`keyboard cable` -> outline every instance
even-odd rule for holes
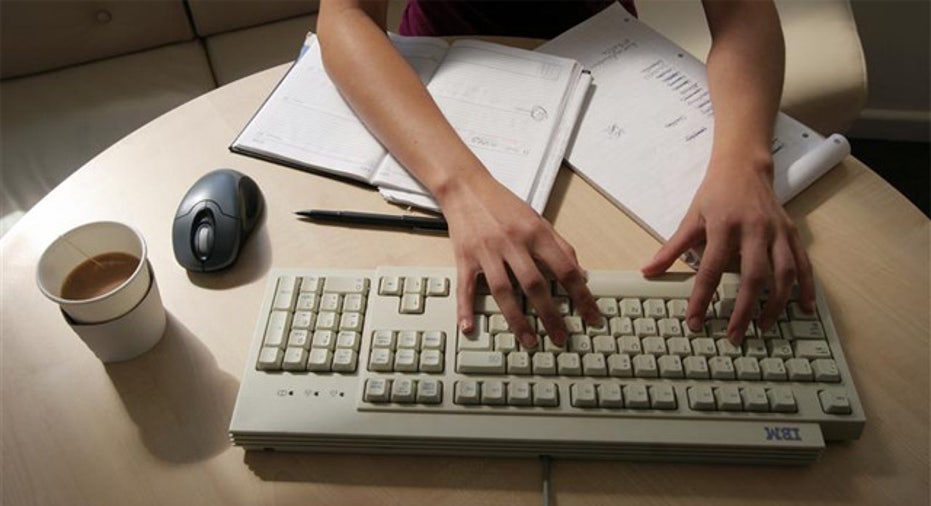
[[[542,502],[543,506],[551,506],[550,479],[550,468],[551,460],[548,455],[541,455],[540,458],[542,466]]]

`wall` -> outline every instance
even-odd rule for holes
[[[865,107],[849,135],[855,137],[896,140],[929,141],[931,137],[931,88],[928,83],[931,78],[931,36],[929,32],[931,21],[931,3],[927,0],[853,0],[851,4],[857,24],[867,64],[869,97]]]

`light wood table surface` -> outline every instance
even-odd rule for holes
[[[270,267],[373,268],[380,265],[450,266],[454,262],[448,240],[442,237],[308,224],[293,218],[292,211],[312,207],[398,213],[373,190],[231,154],[227,147],[286,69],[283,65],[218,89],[155,120],[96,157],[41,201],[2,240],[2,411],[2,504],[116,505],[457,504],[540,505],[541,464],[535,460],[256,453],[230,446],[227,428]],[[867,426],[860,441],[829,445],[820,461],[806,468],[741,467],[590,461],[554,461],[552,471],[555,505],[746,504],[803,504],[926,505],[929,499],[929,220],[866,167],[851,156],[787,206],[799,224],[840,333],[867,415]],[[169,317],[168,331],[157,347],[136,360],[103,366],[67,326],[55,305],[41,295],[34,280],[38,256],[55,237],[76,225],[95,220],[120,220],[143,232]],[[189,186],[205,172],[227,166],[253,176],[266,196],[266,217],[233,269],[214,275],[190,275],[173,260],[170,235],[173,213]],[[578,177],[563,168],[545,215],[575,247],[584,266],[593,269],[636,269],[653,255],[659,244]]]

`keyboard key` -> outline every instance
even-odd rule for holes
[[[361,337],[359,332],[351,331],[341,331],[337,334],[336,345],[336,349],[349,349],[354,351],[358,351],[360,347]]]
[[[284,353],[279,347],[263,347],[260,351],[258,359],[257,369],[266,371],[279,370]]]
[[[758,359],[762,358],[766,358],[767,354],[765,342],[763,339],[754,338],[745,340],[743,344],[744,348],[744,356],[750,357]]]
[[[316,293],[300,293],[298,297],[295,309],[305,311],[315,311],[318,309],[319,297]]]
[[[669,354],[678,356],[682,358],[692,355],[692,350],[690,342],[688,338],[680,337],[674,337],[667,340],[666,342]]]
[[[597,386],[597,397],[600,408],[623,408],[623,400],[621,386],[615,383],[610,383],[608,384],[601,384]]]
[[[738,388],[733,386],[726,386],[724,387],[719,387],[714,389],[715,398],[718,409],[724,411],[742,411],[743,407],[743,402]]]
[[[417,383],[417,390],[416,399],[418,403],[425,404],[438,404],[442,402],[442,382],[434,379],[420,379]]]
[[[641,342],[643,353],[658,356],[666,355],[667,353],[666,340],[661,337],[653,336],[651,337],[644,337]]]
[[[570,386],[570,403],[573,407],[582,408],[593,408],[598,406],[598,402],[595,385],[590,383],[575,383]]]
[[[315,313],[310,311],[298,311],[293,314],[291,328],[294,329],[313,329],[315,322]]]
[[[787,412],[792,413],[797,411],[797,406],[794,396],[789,388],[783,387],[779,387],[767,390],[767,395],[772,411],[777,412]]]
[[[494,335],[494,350],[503,352],[504,353],[510,353],[518,350],[518,344],[516,338],[512,333],[507,332]]]
[[[294,348],[290,347],[285,350],[282,362],[282,367],[284,370],[295,371],[301,371],[306,369],[306,365],[308,354],[306,350],[302,348]]]
[[[415,382],[411,379],[407,378],[401,378],[392,380],[391,393],[391,401],[405,404],[414,402],[416,398]]]
[[[788,317],[792,320],[809,320],[814,321],[818,320],[817,312],[811,313],[807,313],[802,309],[800,304],[796,302],[791,302],[787,307]]]
[[[657,320],[657,326],[660,336],[665,337],[678,337],[683,335],[682,329],[682,325],[679,319],[671,318],[665,318]]]
[[[312,348],[309,354],[307,364],[307,370],[317,372],[325,372],[330,370],[332,359],[332,351],[325,348]]]
[[[632,362],[633,363],[634,375],[639,378],[656,378],[658,375],[658,370],[656,362],[656,358],[652,355],[638,355],[633,357]]]
[[[677,403],[673,387],[669,385],[654,385],[649,388],[650,393],[651,405],[654,409],[667,410],[672,410],[677,409]]]
[[[366,297],[362,294],[348,294],[344,297],[342,311],[347,312],[362,313],[365,309]]]
[[[638,318],[643,316],[643,309],[639,299],[624,298],[619,303],[619,309],[621,317]]]
[[[356,370],[357,362],[357,357],[358,355],[356,351],[351,349],[338,349],[333,353],[332,366],[332,370],[336,372],[353,372]]]
[[[742,351],[740,347],[736,346],[732,343],[726,338],[719,338],[716,342],[716,347],[718,351],[718,355],[734,358],[742,356]]]
[[[625,354],[613,354],[608,356],[607,361],[609,375],[613,377],[633,377],[633,369],[631,360],[629,355]]]
[[[822,382],[840,382],[840,376],[839,371],[835,362],[833,359],[817,359],[812,361],[811,360],[811,365],[815,381]]]
[[[686,377],[690,379],[709,379],[710,373],[706,358],[702,356],[690,356],[683,359],[683,364]]]
[[[372,348],[380,348],[393,349],[395,346],[395,332],[390,330],[375,330],[372,335]]]
[[[300,278],[300,293],[311,293],[318,294],[322,291],[323,283],[323,279],[317,276],[304,276]]]
[[[366,380],[365,389],[363,399],[367,402],[373,403],[388,402],[390,398],[391,388],[391,380],[380,378],[371,378]]]
[[[408,294],[415,294],[424,295],[426,287],[425,279],[421,277],[405,277],[403,283],[403,293]]]
[[[309,349],[311,341],[311,333],[306,329],[294,329],[289,333],[288,342],[288,347],[298,347],[306,349]]]
[[[559,405],[557,385],[549,381],[535,383],[533,386],[533,405],[545,407],[555,407]]]
[[[599,298],[596,300],[596,304],[599,310],[602,315],[608,318],[614,317],[619,315],[618,303],[617,303],[616,299],[610,298]]]
[[[538,375],[556,375],[556,362],[555,355],[550,352],[539,352],[532,355],[532,364],[533,374]]]
[[[531,389],[530,383],[525,381],[513,381],[508,383],[507,392],[507,404],[514,406],[528,406],[532,404]]]
[[[801,358],[793,358],[785,361],[785,365],[789,382],[790,381],[813,381],[814,377],[811,366],[808,360]]]
[[[845,391],[841,389],[828,389],[819,392],[819,399],[824,412],[830,414],[852,414],[852,408],[848,397]]]
[[[657,363],[659,371],[659,376],[663,378],[678,379],[683,378],[685,374],[681,358],[675,355],[665,355],[657,358]]]
[[[362,331],[363,327],[363,315],[360,313],[346,312],[341,315],[340,320],[339,329],[342,331],[353,331],[358,333]]]
[[[805,321],[799,320],[780,323],[780,328],[785,339],[813,339],[822,340],[826,338],[826,335],[820,321]]]
[[[792,343],[794,348],[795,356],[800,358],[809,359],[823,359],[832,357],[829,345],[826,341],[804,340],[806,341],[795,341]]]
[[[432,277],[427,279],[426,294],[432,297],[447,297],[449,294],[449,278],[442,278]]]
[[[402,314],[422,314],[424,311],[424,296],[418,293],[404,293],[400,299],[399,312]]]
[[[557,364],[558,374],[568,376],[580,376],[582,372],[581,360],[579,354],[568,352],[566,353],[562,353],[556,356]]]
[[[650,409],[650,401],[646,385],[639,384],[631,384],[623,387],[623,395],[626,408],[637,409]]]
[[[694,356],[711,357],[716,356],[716,347],[713,339],[706,337],[692,338],[691,344]]]
[[[476,319],[476,330],[468,334],[465,334],[460,331],[458,336],[457,347],[459,351],[492,351],[492,340],[491,335],[483,331],[478,331],[478,322]]]
[[[284,311],[272,311],[269,316],[264,335],[263,346],[270,347],[283,347],[289,324],[290,314]]]
[[[325,278],[323,291],[333,293],[364,293],[368,291],[369,282],[367,278],[355,277],[340,277],[333,276]]]
[[[460,351],[457,355],[457,372],[464,374],[503,374],[507,371],[503,352],[467,351]]]
[[[342,308],[342,295],[335,293],[325,293],[320,297],[319,309],[323,311],[341,312]]]
[[[762,377],[764,381],[785,381],[787,378],[785,366],[783,360],[771,357],[760,360],[759,363],[762,373]]]
[[[588,353],[583,355],[582,356],[582,363],[583,375],[596,377],[601,376],[607,376],[607,363],[604,355],[600,353]]]
[[[609,354],[616,353],[617,349],[617,344],[614,338],[608,335],[600,335],[592,338],[592,348],[595,353],[599,353],[607,355]]]
[[[531,366],[530,355],[526,352],[518,351],[516,352],[512,352],[507,355],[507,373],[514,375],[527,375],[531,374]]]
[[[652,318],[638,318],[633,320],[634,330],[634,334],[639,337],[654,336],[658,334],[658,331],[656,325],[656,321]]]
[[[417,372],[419,363],[419,354],[415,349],[403,348],[396,351],[394,359],[394,370],[400,372]]]
[[[329,330],[334,331],[338,330],[339,322],[339,314],[335,312],[325,311],[318,313],[315,326],[315,330]]]
[[[569,337],[568,347],[569,351],[581,354],[591,353],[592,349],[592,340],[590,336],[583,334],[574,334]]]
[[[473,380],[462,380],[455,383],[454,403],[466,405],[474,405],[480,403],[480,387],[478,382]]]
[[[274,310],[289,311],[293,308],[296,298],[298,292],[297,287],[297,279],[292,276],[283,276],[278,279],[276,290],[273,300],[272,309]]]
[[[506,396],[505,385],[503,381],[495,380],[486,380],[481,385],[481,403],[487,405],[502,405],[506,403]]]
[[[335,332],[328,330],[319,330],[314,332],[312,339],[312,348],[324,348],[332,350],[336,348],[337,336]]]
[[[788,341],[784,339],[772,339],[767,341],[767,345],[769,352],[769,356],[774,358],[785,359],[792,358],[793,354],[792,349]]]
[[[420,333],[416,331],[407,330],[397,332],[397,349],[405,348],[416,350],[420,348]]]
[[[714,393],[712,391],[711,387],[705,386],[694,386],[688,388],[687,392],[689,401],[689,406],[692,410],[701,411],[712,411],[716,410]]]
[[[492,335],[500,333],[507,333],[510,329],[506,319],[503,314],[491,314],[488,318],[488,333]]]
[[[559,346],[555,344],[550,336],[544,336],[542,340],[543,344],[543,351],[549,352],[553,352],[554,354],[558,354],[567,350],[565,346]]]
[[[757,359],[752,357],[739,357],[734,360],[734,365],[736,372],[736,376],[738,380],[751,381],[756,381],[761,379],[761,370]]]
[[[681,299],[673,299],[666,302],[667,309],[667,313],[670,318],[675,318],[680,320],[684,320],[686,313],[688,304],[687,300]]]
[[[646,299],[643,303],[644,316],[654,319],[659,319],[667,317],[665,302],[661,299],[652,298],[650,299]]]
[[[609,320],[609,325],[610,335],[614,337],[618,337],[626,335],[631,335],[634,333],[632,320],[628,317],[614,317]]]
[[[380,277],[379,288],[379,295],[390,295],[399,296],[402,292],[402,284],[403,282],[401,277],[393,276]]]
[[[445,350],[446,334],[442,331],[435,331],[424,331],[421,335],[421,348],[425,350],[437,350],[441,352]]]
[[[642,353],[642,348],[640,339],[635,336],[623,336],[617,339],[617,345],[619,353],[631,355],[638,355]]]
[[[740,390],[741,398],[743,402],[743,407],[745,411],[756,412],[769,412],[769,404],[765,389],[758,387],[748,387]]]
[[[426,349],[420,353],[420,358],[419,369],[421,372],[434,373],[440,373],[444,371],[443,355],[439,350],[433,349]]]
[[[393,351],[383,348],[373,348],[370,353],[369,370],[375,372],[391,372],[393,369],[394,360],[393,359]]]
[[[708,359],[708,364],[712,379],[730,380],[735,378],[735,370],[731,357],[726,357],[716,356]]]

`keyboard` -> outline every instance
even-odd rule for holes
[[[540,456],[725,463],[803,464],[817,460],[827,441],[858,439],[866,419],[826,303],[818,289],[815,314],[806,314],[791,300],[774,328],[764,332],[751,325],[741,346],[733,346],[724,336],[740,278],[724,275],[700,332],[689,330],[683,319],[694,276],[673,274],[646,281],[637,271],[589,271],[587,283],[604,317],[595,326],[585,325],[561,287],[553,283],[553,295],[571,336],[563,348],[554,345],[531,307],[526,316],[539,334],[539,346],[524,349],[510,332],[493,298],[485,291],[475,296],[476,330],[465,336],[456,329],[456,271],[451,268],[383,267],[372,270],[276,269],[271,271],[229,429],[233,444],[254,450],[532,457]]]

